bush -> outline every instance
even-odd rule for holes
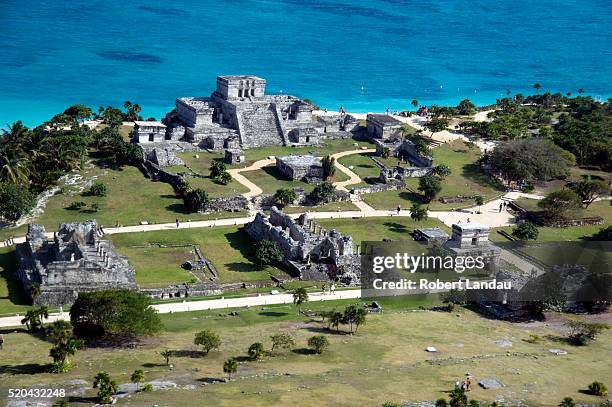
[[[435,197],[442,189],[441,181],[441,177],[429,175],[429,176],[420,177],[418,189],[422,194],[425,202],[431,202]]]
[[[180,197],[184,198],[186,195],[191,189],[190,185],[188,181],[182,178],[177,186],[177,192]]]
[[[102,182],[98,181],[93,183],[87,192],[87,195],[94,196],[106,196],[107,192],[107,185]]]
[[[467,296],[464,290],[455,289],[451,289],[450,291],[444,292],[440,294],[440,298],[442,299],[443,303],[458,305],[465,304],[467,300]]]
[[[539,234],[539,231],[537,227],[534,223],[526,221],[521,223],[515,227],[512,231],[512,235],[517,238],[521,240],[536,240]]]
[[[101,337],[134,337],[153,334],[161,330],[161,321],[156,310],[150,307],[151,299],[142,293],[128,290],[108,290],[95,292],[80,292],[70,311],[71,322],[77,336]]]
[[[212,350],[219,348],[222,342],[218,334],[210,330],[203,330],[203,331],[196,333],[194,340],[194,344],[201,346],[206,354],[207,354]]]
[[[271,336],[272,345],[271,352],[278,348],[285,349],[290,349],[295,346],[295,342],[293,338],[290,334],[282,332]]]
[[[274,199],[276,203],[282,206],[288,205],[292,203],[297,199],[297,195],[293,189],[286,188],[282,188],[277,190],[274,196]]]
[[[528,339],[525,340],[526,342],[534,344],[539,343],[541,340],[540,336],[533,334],[531,334]]]
[[[570,333],[568,339],[572,342],[578,345],[585,345],[596,338],[596,336],[604,330],[609,329],[608,325],[604,323],[591,323],[583,321],[571,321],[566,324],[570,328]]]
[[[258,261],[260,265],[267,265],[282,261],[284,257],[282,252],[280,248],[276,242],[264,239],[257,242],[255,250],[255,257]]]
[[[263,344],[259,342],[256,342],[251,345],[248,349],[248,354],[250,359],[253,360],[257,360],[262,358],[265,354],[265,350]]]
[[[144,385],[142,391],[147,392],[149,392],[153,391],[153,387],[152,384],[148,383]]]
[[[335,193],[336,190],[332,183],[328,182],[323,182],[315,187],[311,193],[309,194],[309,198],[315,203],[322,203],[333,202]]]
[[[225,185],[229,184],[232,180],[232,176],[227,171],[223,171],[216,179],[217,182],[223,185]]]
[[[607,396],[608,392],[606,387],[604,383],[596,381],[595,381],[588,385],[588,388],[592,395],[600,396]]]
[[[136,166],[140,163],[144,161],[144,156],[142,148],[138,145],[125,142],[126,141],[121,140],[118,144],[115,151],[115,160],[116,164],[121,165],[131,165]]]
[[[222,161],[216,160],[212,162],[210,169],[210,176],[211,178],[216,180],[222,173],[226,172],[226,166]]]
[[[551,219],[557,219],[562,218],[566,215],[567,211],[581,207],[581,201],[577,194],[573,191],[568,189],[561,189],[563,190],[554,191],[550,193],[543,199],[538,202],[538,207],[542,209],[547,217]]]
[[[440,176],[438,177],[444,178],[450,175],[451,174],[451,170],[449,166],[442,164],[441,165],[435,166],[433,170],[434,174]]]
[[[329,345],[329,341],[325,335],[315,335],[308,339],[308,346],[314,349],[314,350],[317,354],[321,354]]]
[[[329,156],[325,156],[322,160],[323,174],[323,178],[326,180],[334,175],[336,170],[335,163],[335,159],[332,157],[328,155]]]

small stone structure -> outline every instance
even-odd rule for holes
[[[229,148],[225,150],[224,161],[225,163],[230,164],[236,164],[243,163],[245,160],[245,155],[243,150],[242,149],[234,148]]]
[[[81,223],[64,223],[60,225],[59,231],[55,233],[52,241],[48,240],[43,226],[33,224],[29,225],[25,243],[17,244],[16,249],[19,265],[17,275],[23,286],[25,294],[35,303],[56,306],[73,304],[79,292],[94,291],[109,289],[137,289],[134,270],[128,263],[126,258],[117,254],[112,241],[100,239],[99,232],[95,219]],[[38,283],[41,294],[32,299],[31,286]]]
[[[178,165],[184,165],[184,161],[178,157],[173,149],[166,146],[157,146],[150,149],[145,148],[144,151],[146,160],[150,161],[154,163],[161,168]]]
[[[185,140],[204,148],[220,151],[225,148],[227,139],[237,139],[239,145],[230,148],[243,148],[290,144],[290,133],[297,129],[299,134],[308,132],[312,135],[303,137],[315,137],[313,132],[325,132],[325,125],[312,116],[313,106],[296,97],[288,95],[265,95],[266,81],[254,75],[217,76],[217,89],[208,97],[184,97],[176,99],[175,109],[166,115],[164,122],[167,126],[167,138]]]
[[[400,138],[402,133],[401,128],[403,124],[402,122],[389,115],[381,114],[368,114],[366,118],[367,130],[369,137],[376,139],[391,139]]]
[[[348,284],[357,284],[360,280],[360,267],[359,256],[354,253],[352,237],[343,235],[335,230],[327,231],[308,218],[307,214],[303,214],[296,220],[280,211],[276,207],[272,207],[269,217],[259,211],[254,220],[246,225],[245,230],[256,241],[265,239],[276,242],[284,254],[284,262],[294,273],[302,279],[336,279]]]
[[[474,257],[479,256],[485,257],[487,269],[490,269],[498,264],[501,251],[497,246],[492,245],[489,239],[490,227],[486,225],[475,222],[470,222],[466,223],[458,223],[452,225],[452,238],[445,243],[445,247],[449,249],[457,255],[464,256],[470,256]]]
[[[320,143],[321,138],[320,134],[316,129],[312,128],[296,128],[289,133],[289,138],[292,143],[302,145],[316,145]]]
[[[163,142],[166,138],[166,127],[163,123],[156,121],[136,121],[134,125],[133,142],[142,144],[149,143],[156,143]]]
[[[276,157],[276,167],[279,172],[289,179],[294,180],[303,180],[307,182],[319,182],[323,180],[324,175],[322,163],[320,158],[309,155],[290,155],[288,156],[284,156]]]
[[[441,229],[437,227],[431,228],[415,229],[414,236],[415,240],[435,243],[442,244],[446,243],[449,239],[449,235]]]
[[[413,142],[409,140],[374,140],[376,147],[376,155],[381,156],[384,150],[388,148],[392,155],[409,163],[411,165],[403,165],[399,161],[397,166],[389,167],[385,167],[379,160],[373,159],[381,169],[380,174],[380,182],[387,183],[393,180],[399,180],[407,178],[421,177],[432,174],[433,170],[433,158],[418,153]]]

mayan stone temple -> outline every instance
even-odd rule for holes
[[[26,242],[16,245],[16,251],[19,263],[18,277],[22,283],[25,292],[35,304],[56,305],[68,305],[73,303],[80,291],[93,291],[107,289],[137,289],[134,270],[130,266],[126,258],[117,254],[113,242],[99,238],[96,222],[92,220],[81,223],[62,223],[50,242],[42,225],[29,224]],[[32,296],[31,286],[38,284],[40,288],[40,294]]]
[[[176,108],[165,116],[166,140],[181,140],[193,143],[200,147],[218,151],[228,148],[228,144],[237,139],[241,148],[245,148],[276,145],[280,146],[295,143],[315,143],[318,133],[324,131],[325,125],[312,117],[313,106],[294,96],[286,95],[269,95],[265,93],[266,81],[256,76],[249,75],[217,76],[216,91],[208,97],[183,97],[176,99]]]

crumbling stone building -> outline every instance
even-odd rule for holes
[[[167,126],[166,138],[173,140],[185,140],[206,148],[219,151],[225,148],[225,140],[237,137],[242,148],[277,145],[286,145],[292,143],[288,134],[297,129],[312,129],[318,133],[324,130],[324,125],[312,116],[313,106],[296,97],[288,95],[269,95],[265,93],[266,81],[256,76],[249,75],[217,76],[216,91],[208,97],[184,97],[176,99],[176,108],[165,116],[164,122]]]
[[[17,244],[16,249],[19,265],[17,275],[23,286],[25,294],[32,299],[34,303],[57,306],[73,304],[79,292],[109,289],[137,289],[134,270],[124,256],[118,255],[112,242],[100,239],[99,233],[95,220],[82,223],[63,223],[50,241],[46,235],[44,227],[36,224],[29,225],[25,243]],[[40,286],[40,294],[32,298],[32,285]]]
[[[321,182],[324,177],[324,172],[321,159],[311,155],[290,155],[288,156],[284,156],[276,157],[276,168],[285,177],[292,180],[303,180],[307,182]]]
[[[382,139],[384,140],[401,138],[402,132],[401,128],[403,124],[402,122],[389,115],[381,114],[368,114],[366,117],[367,130],[369,137],[376,139]]]
[[[288,215],[283,213],[275,207],[272,207],[269,217],[259,211],[254,220],[246,225],[245,230],[255,241],[268,240],[276,242],[284,254],[284,261],[291,271],[301,279],[331,280],[338,280],[348,284],[358,284],[360,280],[360,264],[359,257],[354,251],[352,237],[343,235],[335,230],[327,231],[308,218],[307,214],[302,214],[297,220]]]

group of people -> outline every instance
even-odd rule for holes
[[[503,209],[504,211],[507,210],[508,202],[506,201],[502,201],[504,202],[500,203],[499,208],[499,213],[501,213]]]
[[[465,392],[470,391],[473,380],[469,372],[465,374],[467,375],[466,376],[462,383],[458,380],[456,380],[455,385],[455,390],[459,388]]]
[[[326,284],[323,284],[321,288],[322,288],[322,292],[324,296],[327,293],[327,294],[331,294],[330,295],[335,293],[336,287],[334,283],[333,283],[329,286],[329,290],[327,292],[328,287]]]

